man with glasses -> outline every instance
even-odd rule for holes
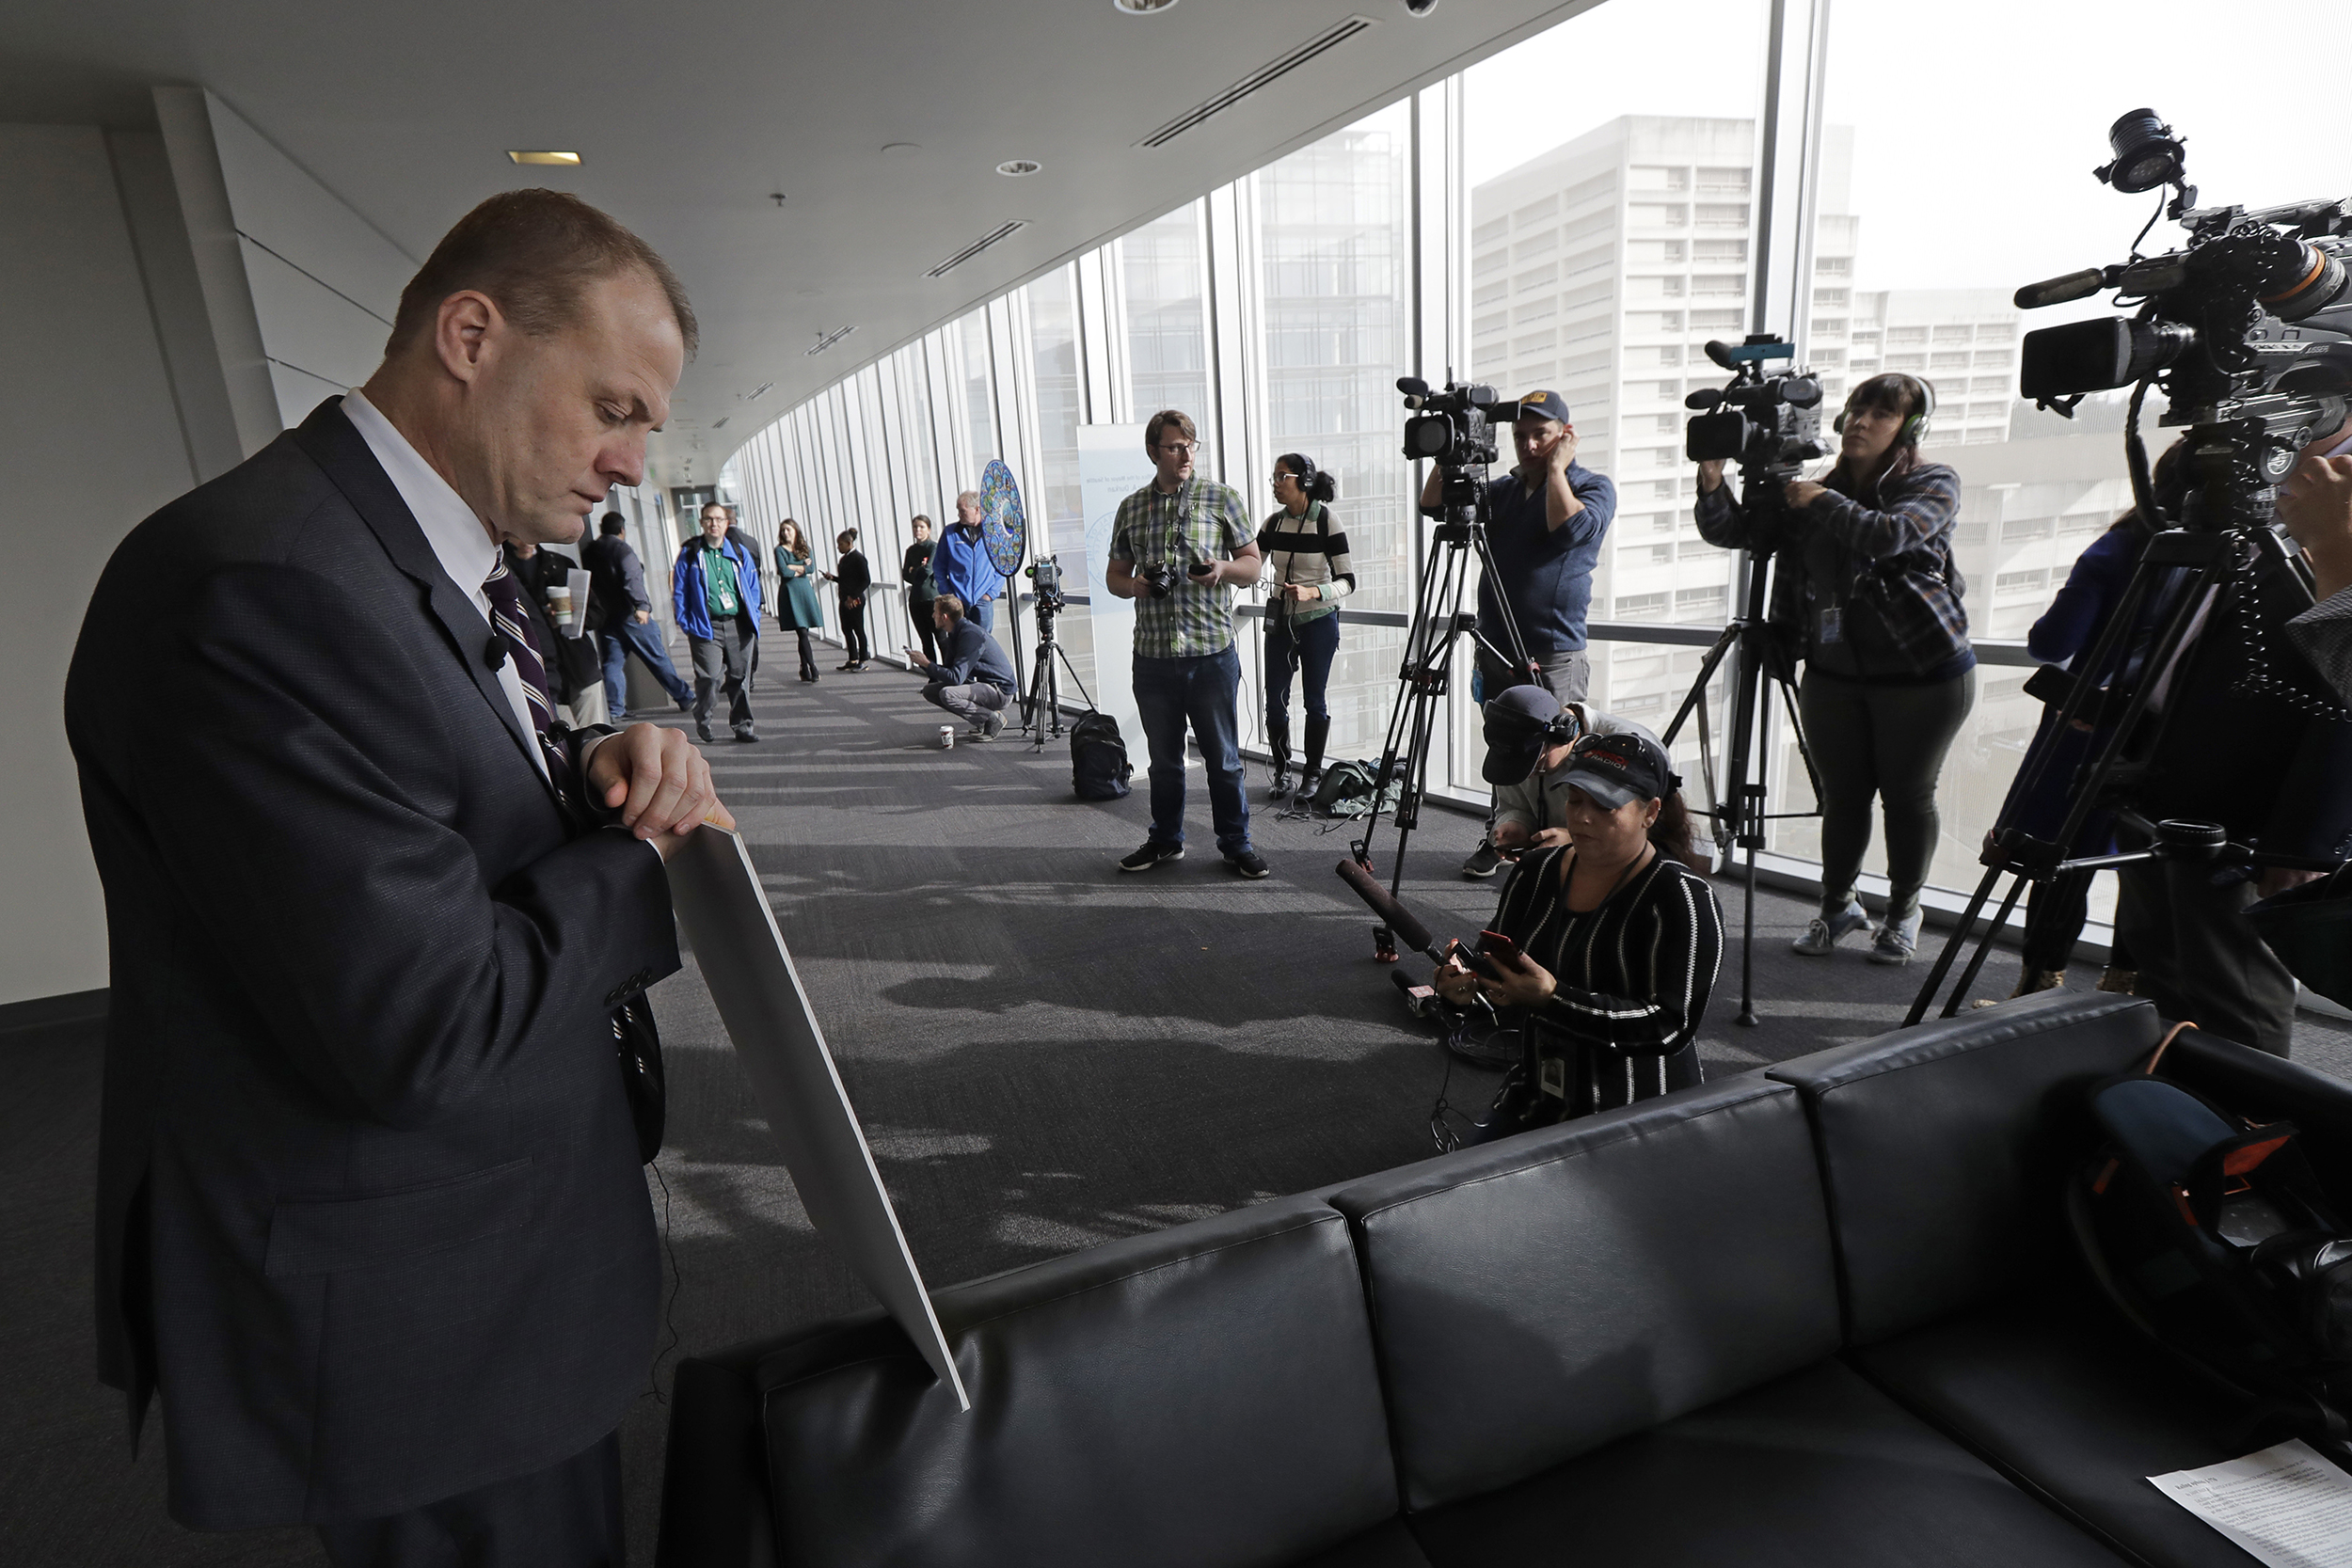
[[[1106,585],[1113,594],[1135,600],[1133,687],[1150,753],[1152,825],[1146,844],[1119,863],[1122,871],[1140,872],[1183,858],[1186,726],[1198,739],[1207,770],[1217,848],[1238,876],[1265,879],[1269,867],[1251,847],[1238,739],[1237,703],[1240,665],[1234,632],[1232,587],[1256,583],[1262,565],[1255,530],[1237,491],[1193,472],[1199,443],[1194,422],[1181,411],[1164,410],[1149,420],[1145,443],[1157,469],[1153,482],[1120,503],[1107,553]]]

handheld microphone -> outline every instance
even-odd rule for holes
[[[2032,309],[2088,296],[2098,292],[2106,285],[2104,269],[2090,268],[2021,287],[2014,293],[2013,302],[2019,309]]]

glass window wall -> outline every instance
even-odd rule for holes
[[[1184,408],[1208,442],[1200,462],[1265,515],[1272,456],[1299,450],[1335,475],[1359,580],[1330,689],[1336,755],[1376,754],[1394,696],[1396,651],[1428,533],[1412,502],[1420,477],[1400,457],[1397,375],[1458,372],[1510,396],[1549,387],[1571,404],[1581,463],[1613,478],[1620,499],[1593,576],[1593,701],[1658,728],[1671,720],[1738,588],[1738,562],[1697,539],[1682,439],[1685,394],[1723,380],[1703,347],[1746,331],[1765,250],[1759,141],[1769,0],[1625,0],[1598,6],[1140,228],[923,337],[784,416],[733,457],[730,487],[755,511],[797,514],[819,541],[851,521],[866,529],[879,574],[893,580],[912,511],[944,521],[991,456],[1015,465],[1038,544],[1073,565],[1083,552],[1078,431]],[[1796,332],[1833,396],[1878,370],[1903,369],[1933,382],[1941,402],[1926,455],[1959,469],[1965,488],[1955,552],[1979,641],[2022,639],[2078,555],[2123,505],[2117,404],[2093,399],[2069,425],[2014,399],[2018,340],[2030,325],[2008,302],[2018,282],[2122,257],[2147,211],[2088,179],[2116,114],[2151,101],[2190,136],[2191,171],[2209,201],[2272,202],[2329,192],[2352,151],[2352,130],[2282,111],[2259,74],[2216,78],[2203,58],[2170,46],[2202,18],[2186,0],[2150,0],[2144,25],[2123,31],[2020,0],[1985,0],[1963,29],[1888,7],[1836,9],[1811,182],[1819,202]],[[1938,883],[1973,884],[1976,852],[2038,716],[2014,665],[1987,663],[1976,709],[1947,767]],[[1464,662],[1432,783],[1463,798],[1484,795]],[[2247,25],[2352,40],[2352,24],[2249,0]],[[1774,809],[1809,804],[1784,734],[1775,749]],[[1246,734],[1261,735],[1256,623],[1244,621]],[[1072,607],[1061,637],[1094,683],[1086,607]],[[1923,125],[1970,125],[1960,150],[1930,158]],[[1809,859],[1819,832],[1801,821],[1777,828],[1775,847]],[[2086,301],[2045,314],[2054,321],[2104,309]],[[1685,729],[1677,757],[1695,764],[1695,729]]]

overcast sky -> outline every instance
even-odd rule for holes
[[[1855,127],[1852,210],[1862,217],[1858,287],[2000,287],[2122,258],[2156,198],[2117,196],[2089,172],[2107,160],[2106,130],[2122,111],[2151,105],[2187,140],[2189,174],[2203,202],[2256,205],[2352,194],[2352,97],[2334,87],[2328,68],[2352,58],[2352,8],[2335,0],[2135,0],[2126,7],[2075,0],[1835,0],[1827,92],[1828,120]],[[1470,71],[1468,172],[1473,184],[1621,114],[1753,117],[1759,111],[1764,0],[1613,0]],[[2168,248],[2178,230],[2160,222],[2150,248]]]

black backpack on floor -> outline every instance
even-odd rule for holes
[[[2169,1081],[2142,1073],[2113,1079],[2093,1090],[2090,1107],[2107,1147],[2077,1178],[2068,1196],[2074,1234],[2091,1272],[2107,1295],[2147,1337],[2252,1402],[2247,1440],[2264,1444],[2295,1434],[2344,1452],[2352,1425],[2352,1237],[2322,1187],[2292,1123],[2249,1124]]]
[[[1073,789],[1078,798],[1089,800],[1106,800],[1123,798],[1131,792],[1128,781],[1133,771],[1119,726],[1114,717],[1091,710],[1075,721],[1071,728]]]

